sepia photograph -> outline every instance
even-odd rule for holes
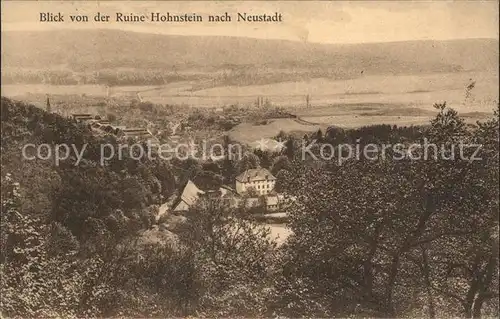
[[[123,1],[9,1],[1,1],[1,165],[0,318],[450,318],[499,318],[499,1]]]

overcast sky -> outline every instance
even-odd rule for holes
[[[43,30],[63,28],[111,28],[143,32],[188,35],[218,35],[295,40],[325,43],[362,43],[430,39],[439,40],[473,38],[498,38],[499,10],[498,1],[411,1],[336,2],[297,2],[281,1],[273,2],[205,1],[165,2],[143,1],[68,1],[64,2],[56,1],[30,2],[2,1],[2,30]],[[51,12],[56,13],[60,11],[69,20],[68,14],[88,14],[92,20],[92,15],[98,12],[106,13],[114,17],[116,12],[149,15],[153,12],[177,14],[194,13],[202,15],[228,13],[236,16],[237,11],[255,14],[280,12],[284,18],[282,23],[204,23],[119,23],[115,22],[105,23],[90,22],[83,24],[72,23],[68,21],[64,23],[42,23],[38,21],[40,12]]]

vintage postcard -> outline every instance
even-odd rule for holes
[[[1,259],[0,318],[493,318],[499,316],[499,1],[1,1]]]

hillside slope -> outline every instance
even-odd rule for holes
[[[60,115],[49,113],[32,105],[2,97],[1,102],[1,166],[2,174],[9,173],[14,180],[21,184],[22,208],[31,214],[37,214],[61,223],[77,237],[82,237],[89,229],[87,224],[97,220],[111,231],[130,232],[147,227],[152,220],[154,205],[161,202],[161,196],[167,197],[172,195],[168,185],[175,185],[175,180],[167,164],[152,160],[137,161],[129,157],[127,151],[123,154],[125,158],[114,157],[107,163],[101,165],[101,145],[106,142],[118,147],[118,142],[112,135],[104,136],[97,136],[88,128]],[[55,160],[56,146],[47,154],[47,147],[41,145],[67,145],[69,150],[59,162]],[[37,156],[35,147],[25,148],[26,157],[22,151],[23,147],[30,144],[40,148],[43,156]],[[119,229],[112,229],[119,224]]]
[[[203,69],[209,71],[222,68],[265,67],[284,69],[296,69],[316,67],[327,67],[351,71],[355,73],[366,72],[380,74],[433,72],[445,72],[467,70],[489,71],[497,69],[498,55],[498,40],[490,39],[457,40],[449,41],[422,41],[345,45],[317,44],[278,40],[266,40],[231,37],[207,37],[160,35],[111,30],[60,30],[56,31],[14,31],[2,32],[2,67],[43,68],[63,68],[75,71],[87,71],[108,68],[171,69]]]

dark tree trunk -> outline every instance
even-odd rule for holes
[[[421,247],[423,264],[423,268],[422,268],[428,301],[429,315],[430,318],[432,319],[436,318],[434,301],[432,291],[432,286],[430,270],[428,259],[427,250],[423,247]]]
[[[393,297],[394,289],[399,268],[400,260],[400,256],[398,255],[394,255],[391,264],[391,268],[389,273],[389,277],[386,289],[386,302],[385,306],[387,314],[390,317],[395,317],[395,311],[393,301]]]

